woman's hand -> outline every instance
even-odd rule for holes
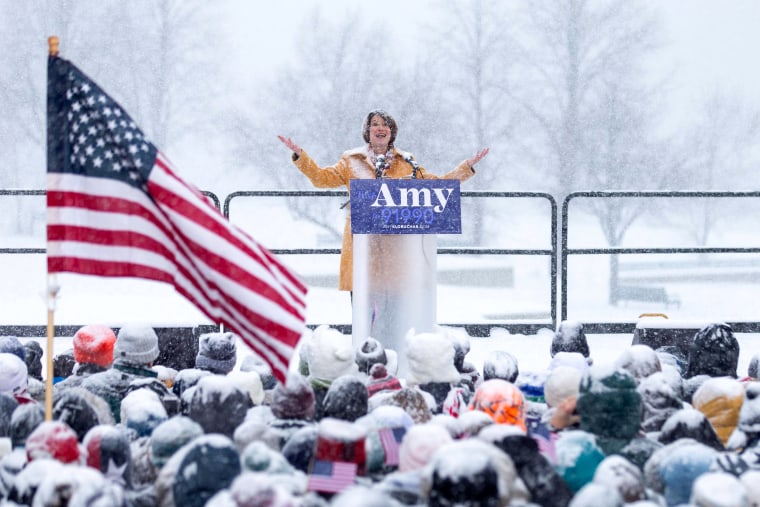
[[[483,149],[478,152],[472,157],[466,160],[468,164],[471,168],[472,167],[485,157],[489,152],[489,148],[485,148]]]
[[[293,139],[289,138],[283,137],[285,136],[277,135],[278,139],[284,144],[298,156],[300,156],[303,149],[291,140]]]

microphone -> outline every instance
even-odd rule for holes
[[[376,178],[381,178],[386,168],[385,161],[385,155],[381,155],[383,154],[377,156],[375,164],[375,168]]]
[[[408,154],[404,156],[404,160],[412,166],[412,179],[417,179],[417,173],[419,169],[419,165],[417,163],[412,157],[412,156]]]

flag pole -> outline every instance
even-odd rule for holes
[[[48,421],[52,420],[53,393],[53,386],[54,370],[53,365],[54,343],[54,321],[55,303],[59,287],[55,274],[48,274],[47,299],[47,333],[46,356],[46,365],[47,369],[46,378],[45,403],[45,420]]]
[[[47,322],[46,369],[45,408],[45,420],[48,421],[52,420],[53,393],[53,380],[54,374],[53,361],[54,345],[53,347],[54,331],[54,322],[55,302],[59,288],[55,275],[48,274],[47,291]],[[59,39],[56,35],[48,37],[49,51],[49,56],[58,56],[59,52]]]

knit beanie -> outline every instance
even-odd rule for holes
[[[15,355],[25,362],[26,352],[24,347],[17,337],[13,336],[0,336],[0,353],[10,353]]]
[[[21,394],[26,391],[28,383],[27,367],[23,360],[17,355],[12,353],[4,352],[0,354],[0,393],[5,393],[13,395]]]
[[[233,370],[237,359],[236,340],[236,335],[230,332],[223,333],[210,333],[202,334],[199,338],[199,349],[195,361],[195,367],[199,369],[211,371],[213,373],[226,374]]]
[[[103,325],[88,325],[80,328],[75,334],[72,341],[74,352],[74,357],[77,363],[82,364],[93,364],[103,367],[108,367],[112,364],[114,355],[114,345],[116,341],[116,336],[111,328]]]
[[[296,374],[290,374],[287,378],[285,383],[278,383],[273,391],[272,396],[271,409],[274,416],[279,419],[295,419],[310,420],[314,418],[315,412],[315,397],[314,392],[310,384],[303,376]]]
[[[376,363],[370,368],[370,375],[367,381],[367,390],[370,397],[375,394],[381,391],[389,391],[400,390],[402,387],[398,379],[387,372],[386,364]]]
[[[54,459],[63,463],[74,463],[78,461],[80,456],[80,451],[76,433],[65,423],[58,421],[44,421],[27,437],[25,446],[29,462],[30,461],[47,458]]]
[[[694,408],[703,413],[715,430],[724,446],[738,424],[740,412],[744,398],[744,385],[739,381],[729,377],[715,377],[707,380],[699,387],[692,397],[692,404]]]
[[[154,329],[147,326],[129,325],[121,328],[117,335],[117,339],[114,346],[114,362],[121,362],[134,365],[146,365],[155,361],[159,354],[158,339]]]
[[[434,452],[444,445],[453,441],[449,433],[443,426],[435,424],[418,424],[408,428],[399,448],[399,471],[404,472],[421,469],[428,463]]]
[[[642,410],[642,401],[634,378],[627,370],[604,367],[590,367],[581,380],[576,406],[580,419],[580,429],[593,433],[597,438],[597,442],[605,454],[612,454],[627,444],[640,430]]]

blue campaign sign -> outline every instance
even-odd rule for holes
[[[386,179],[351,179],[350,184],[350,201],[352,233],[357,234],[461,234],[460,182],[458,180]]]

